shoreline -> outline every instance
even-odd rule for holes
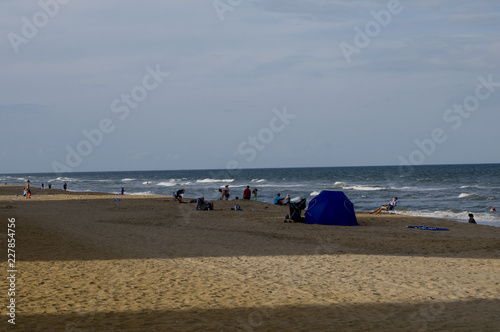
[[[498,325],[497,310],[500,303],[500,289],[498,285],[500,249],[499,228],[450,221],[388,214],[371,215],[363,212],[357,213],[359,226],[329,226],[282,222],[289,208],[268,203],[239,200],[243,211],[231,211],[234,201],[215,201],[214,211],[194,211],[195,204],[182,204],[160,197],[125,196],[120,202],[113,199],[118,195],[57,192],[53,190],[48,194],[40,194],[36,198],[11,201],[11,196],[0,187],[0,220],[16,219],[17,282],[16,303],[18,329],[46,331],[91,330],[167,330],[171,331],[234,330],[280,331],[303,330],[330,331],[336,329],[348,331],[365,330],[495,330]],[[449,228],[447,233],[405,228],[417,224]],[[0,245],[7,246],[3,237]]]

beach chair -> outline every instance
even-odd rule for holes
[[[398,201],[399,200],[396,200],[394,205],[389,205],[385,208],[387,209],[382,210],[381,212],[390,214],[394,214],[396,213],[395,210],[396,205],[397,207]]]
[[[298,202],[294,202],[290,203],[290,214],[286,216],[284,222],[304,222],[304,218],[302,216],[302,212],[306,207],[306,200],[307,199],[303,198]]]

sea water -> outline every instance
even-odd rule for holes
[[[305,168],[242,169],[238,170],[189,170],[69,173],[58,175],[48,173],[38,174],[0,174],[0,183],[23,185],[29,179],[32,187],[41,187],[42,182],[47,187],[49,183],[55,188],[61,189],[66,181],[69,191],[120,193],[123,186],[126,195],[159,195],[170,196],[179,189],[186,189],[185,197],[194,198],[202,196],[211,200],[217,200],[221,196],[218,190],[229,184],[230,199],[241,198],[247,185],[252,189],[258,188],[258,200],[271,203],[278,192],[283,197],[290,193],[291,198],[297,200],[303,197],[309,201],[323,190],[343,191],[353,203],[356,211],[370,211],[390,201],[396,195],[399,201],[396,212],[402,214],[450,219],[467,222],[469,212],[473,213],[478,224],[500,226],[500,212],[488,212],[492,206],[500,207],[500,164],[477,164],[475,165],[458,165],[350,167]]]

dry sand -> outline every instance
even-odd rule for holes
[[[33,198],[14,197],[23,188],[12,186],[0,186],[0,244],[6,263],[8,218],[16,218],[16,326],[9,325],[5,307],[9,300],[5,278],[0,296],[2,308],[0,330],[37,331],[498,331],[500,324],[500,228],[447,221],[398,215],[358,213],[359,227],[322,226],[282,222],[289,209],[260,202],[239,201],[244,211],[231,211],[234,201],[215,201],[215,211],[195,211],[195,204],[180,204],[165,197],[123,196],[33,189]],[[447,232],[407,229],[406,225],[422,225],[450,228]]]

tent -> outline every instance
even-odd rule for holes
[[[348,226],[353,226],[358,225],[353,205],[344,193],[340,191],[322,191],[321,193],[310,201],[308,208],[305,214],[305,224],[312,224],[337,225]]]

